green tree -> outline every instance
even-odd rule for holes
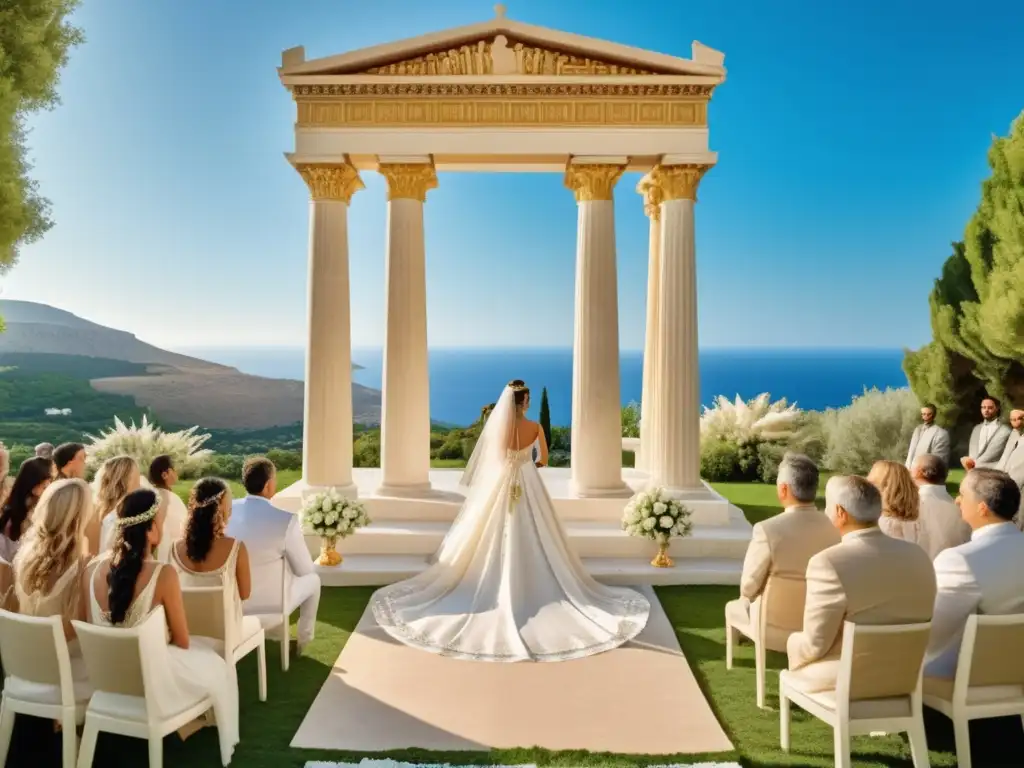
[[[992,173],[983,183],[981,201],[966,228],[963,242],[953,243],[953,254],[947,259],[929,297],[933,340],[921,349],[905,353],[904,370],[918,399],[936,403],[941,421],[961,432],[976,416],[978,402],[985,393],[1001,398],[1006,406],[1024,407],[1024,218],[1024,112],[1014,122],[1008,136],[995,138],[987,156]]]
[[[66,63],[70,48],[84,40],[81,31],[67,21],[79,0],[3,0],[0,4],[0,273],[15,263],[19,247],[41,237],[51,226],[48,201],[39,194],[36,182],[28,175],[31,168],[27,158],[25,118],[32,113],[58,104],[57,84],[60,70]]]
[[[552,436],[551,419],[548,393],[545,386],[542,390],[539,418],[539,422],[544,432],[546,444],[550,447],[552,444]]]

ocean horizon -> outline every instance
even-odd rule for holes
[[[701,404],[709,406],[717,396],[751,398],[768,391],[773,401],[783,398],[805,409],[819,410],[848,404],[867,388],[905,387],[908,383],[902,368],[903,351],[894,349],[703,349],[700,353]],[[496,400],[506,382],[516,377],[525,380],[533,392],[531,415],[537,417],[543,387],[548,389],[553,425],[567,425],[571,423],[572,350],[568,348],[432,348],[429,355],[431,416],[434,421],[462,425],[476,421],[482,407]],[[256,376],[303,380],[306,349],[295,347],[193,347],[176,351],[226,365]],[[642,388],[643,352],[626,350],[621,354],[620,373],[623,404],[640,401]],[[353,373],[354,382],[376,389],[381,389],[383,353],[380,348],[354,348],[352,362],[361,367]]]

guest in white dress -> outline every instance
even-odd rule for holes
[[[93,514],[87,524],[85,533],[90,555],[99,555],[107,553],[113,544],[116,516],[115,511],[123,499],[130,493],[140,488],[141,478],[139,467],[135,459],[129,456],[119,456],[107,460],[100,467],[93,482],[94,494],[94,507]]]
[[[261,624],[255,616],[243,617],[242,603],[251,596],[251,578],[248,553],[244,544],[224,535],[228,520],[231,516],[232,500],[230,489],[224,481],[218,478],[205,478],[196,482],[191,492],[184,538],[177,540],[170,548],[170,562],[178,570],[182,585],[196,587],[229,586],[238,638],[244,639],[259,631]]]
[[[163,562],[169,562],[170,550],[173,544],[183,536],[188,512],[181,498],[174,492],[173,487],[178,481],[178,475],[173,464],[173,458],[168,455],[160,455],[153,459],[148,469],[147,478],[151,487],[158,491],[167,509],[161,542],[157,552],[157,559]]]
[[[883,511],[878,523],[880,530],[889,536],[917,544],[923,548],[926,552],[930,551],[928,532],[919,520],[920,496],[909,470],[899,462],[883,460],[875,462],[866,479],[877,487],[882,497]]]
[[[85,479],[87,456],[85,446],[79,443],[64,443],[57,447],[52,454],[56,472],[55,480],[66,479]]]
[[[229,666],[214,648],[214,641],[199,637],[190,637],[178,576],[175,570],[154,560],[150,553],[159,545],[163,522],[160,503],[155,491],[141,489],[128,494],[118,508],[115,541],[112,551],[92,561],[90,576],[84,583],[85,599],[89,606],[89,622],[99,625],[131,628],[141,623],[157,606],[164,606],[168,635],[168,665],[159,667],[160,677],[152,681],[153,689],[147,692],[154,696],[160,716],[170,716],[190,705],[198,696],[209,695],[214,703],[214,711],[222,752],[230,755],[238,741],[239,723],[237,687]]]
[[[71,620],[86,620],[85,601],[81,600],[83,576],[86,570],[87,558],[83,551],[83,526],[92,509],[92,491],[83,479],[67,479],[54,482],[43,494],[33,514],[32,522],[26,532],[13,564],[15,577],[14,587],[19,613],[37,617],[61,616],[72,660],[72,672],[76,682],[85,681],[87,676]]]
[[[30,518],[40,497],[52,481],[53,465],[52,460],[36,457],[23,462],[9,494],[0,512],[0,557],[8,563],[12,562],[20,545],[22,537],[30,522]]]

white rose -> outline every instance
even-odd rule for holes
[[[321,512],[317,511],[311,516],[311,520],[312,524],[317,525],[322,524],[324,520],[324,516]]]
[[[644,505],[640,510],[641,519],[647,519],[651,517],[652,513],[652,508],[648,505]]]
[[[332,509],[332,510],[325,514],[325,522],[330,525],[332,525],[336,523],[338,519],[338,513]]]
[[[634,509],[629,511],[626,518],[627,522],[636,524],[641,518],[641,514],[638,510]]]
[[[358,512],[354,508],[349,507],[344,510],[343,515],[346,520],[350,520],[354,519],[358,516]]]
[[[648,517],[643,520],[642,527],[643,525],[644,530],[648,531],[652,530],[655,526],[656,522],[653,517]]]
[[[659,501],[653,505],[654,513],[659,516],[664,515],[668,508],[664,502]]]
[[[672,528],[674,524],[674,519],[667,515],[663,515],[659,518],[658,523],[660,527],[667,530]]]

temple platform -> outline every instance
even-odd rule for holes
[[[571,543],[595,578],[606,583],[623,585],[738,584],[751,529],[742,512],[708,486],[683,496],[683,501],[694,511],[692,536],[673,540],[668,552],[675,562],[674,568],[655,568],[649,564],[658,547],[651,541],[626,535],[619,525],[630,492],[642,489],[648,480],[644,472],[624,468],[623,478],[629,487],[625,495],[615,498],[582,498],[571,493],[569,468],[543,468],[541,474]],[[337,544],[345,562],[339,567],[319,569],[325,586],[381,585],[405,579],[427,568],[427,558],[436,551],[464,501],[464,488],[458,485],[462,470],[437,469],[430,472],[431,490],[412,496],[377,495],[382,476],[379,468],[353,470],[360,500],[366,506],[373,523]],[[313,491],[301,480],[275,496],[275,505],[292,512],[299,511],[303,494]],[[312,555],[319,553],[319,538],[307,534],[307,544]]]

